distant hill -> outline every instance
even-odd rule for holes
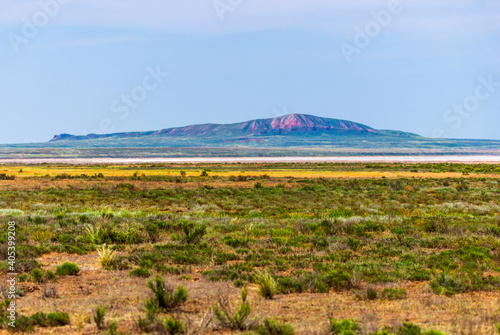
[[[41,143],[5,145],[0,146],[0,156],[11,157],[14,153],[13,148],[21,156],[25,155],[24,149],[39,148],[39,156],[68,155],[67,150],[58,154],[54,151],[46,152],[40,149],[49,150],[61,149],[68,150],[78,150],[77,156],[86,156],[91,155],[87,150],[107,149],[114,148],[113,155],[127,156],[125,148],[147,148],[141,155],[153,155],[153,150],[168,149],[176,150],[175,155],[182,156],[186,154],[186,148],[212,148],[200,151],[197,155],[270,155],[269,151],[256,151],[251,153],[247,150],[266,150],[283,149],[289,155],[314,155],[389,154],[442,154],[446,153],[469,154],[500,154],[500,141],[440,139],[423,137],[412,133],[394,130],[381,130],[351,121],[300,114],[290,114],[274,118],[253,120],[232,124],[203,124],[141,132],[131,132],[108,134],[96,134],[80,135],[62,134],[54,136],[49,142]],[[112,154],[108,150],[97,155],[108,156]]]
[[[386,140],[399,140],[420,137],[414,134],[397,131],[381,131],[362,124],[351,121],[320,117],[302,114],[291,114],[274,118],[253,120],[232,124],[204,124],[142,132],[131,132],[108,134],[98,134],[78,135],[62,134],[54,136],[50,142],[49,146],[102,147],[177,147],[182,146],[197,147],[201,146],[218,147],[240,146],[261,147],[322,146],[340,146],[357,144],[360,139],[374,143]]]
[[[91,134],[84,136],[78,136],[66,134],[57,135],[50,141],[73,140],[83,140],[105,138],[169,137],[198,137],[202,138],[211,137],[233,137],[243,136],[248,138],[253,137],[282,135],[290,133],[307,135],[323,133],[328,133],[357,134],[366,133],[379,134],[376,130],[368,126],[350,121],[327,118],[323,118],[315,116],[302,114],[291,114],[270,119],[261,119],[232,124],[204,124],[173,128],[169,128],[156,131],[140,132],[133,132],[99,135],[95,134]]]

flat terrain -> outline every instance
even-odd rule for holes
[[[500,323],[500,164],[425,163],[329,163],[189,164],[155,163],[127,165],[76,165],[54,164],[32,165],[0,165],[1,291],[6,294],[8,221],[16,221],[17,272],[24,274],[17,290],[18,316],[31,316],[37,313],[68,313],[70,323],[57,327],[24,320],[26,330],[32,327],[37,334],[168,333],[163,320],[172,318],[182,322],[187,334],[253,333],[267,318],[292,325],[296,334],[332,334],[330,320],[354,320],[358,326],[357,334],[372,334],[386,326],[387,334],[412,334],[408,327],[420,327],[423,332],[433,329],[448,334],[496,334],[495,325]],[[167,288],[186,287],[188,298],[177,306],[165,308],[155,304],[155,295],[147,283],[158,276],[164,279]],[[236,316],[243,303],[239,294],[246,286],[250,313],[237,327],[221,319],[220,310]],[[74,275],[66,275],[57,269],[65,262],[72,262],[80,268]],[[107,309],[101,331],[94,321],[96,309],[104,305]],[[276,286],[272,299],[266,299],[263,288]],[[103,263],[105,251],[115,253]],[[9,332],[4,322],[0,331]]]
[[[343,156],[321,157],[224,157],[189,157],[179,158],[175,157],[165,158],[87,158],[5,158],[0,157],[0,164],[50,164],[87,165],[104,164],[108,165],[119,164],[152,164],[156,163],[173,164],[233,164],[244,163],[248,164],[295,163],[400,163],[445,163],[449,162],[458,163],[500,163],[500,155],[442,155],[430,156],[422,155],[410,156],[406,155],[394,156],[365,156],[361,155],[350,157]]]

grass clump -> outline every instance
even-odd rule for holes
[[[274,277],[266,271],[261,270],[257,270],[254,275],[254,282],[258,285],[259,295],[266,299],[273,299],[273,298],[277,291],[277,283]]]
[[[257,329],[257,334],[260,335],[292,335],[295,333],[294,328],[290,325],[284,322],[283,323],[279,323],[278,321],[271,319],[265,319],[262,325],[258,326]]]
[[[116,253],[115,251],[111,250],[111,248],[105,244],[104,244],[99,248],[98,246],[97,250],[99,255],[99,261],[101,265],[104,269],[111,269],[114,264]]]

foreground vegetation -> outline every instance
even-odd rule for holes
[[[17,228],[18,313],[25,324],[25,331],[59,326],[58,333],[94,330],[111,333],[175,333],[246,332],[261,334],[442,334],[492,334],[500,320],[500,168],[496,165],[426,164],[357,164],[171,165],[155,164],[137,166],[1,166],[5,176],[0,182],[1,270],[7,272],[7,221],[15,221]],[[6,293],[6,281],[2,280],[2,294]]]

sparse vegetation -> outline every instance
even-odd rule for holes
[[[491,334],[500,320],[493,312],[500,293],[500,166],[480,164],[388,164],[340,164],[182,165],[148,164],[129,166],[5,166],[5,173],[17,177],[0,184],[0,223],[5,229],[7,221],[16,221],[18,239],[16,269],[20,280],[15,290],[24,314],[31,315],[53,309],[52,303],[80,300],[93,305],[90,297],[105,293],[100,303],[108,305],[113,317],[124,311],[127,304],[117,306],[106,285],[133,290],[122,293],[131,303],[141,297],[133,319],[146,316],[140,323],[120,321],[119,330],[133,328],[132,333],[177,331],[190,332],[206,313],[205,326],[231,331],[254,331],[269,317],[261,306],[278,311],[274,318],[290,323],[301,335],[306,324],[319,331],[322,325],[296,322],[293,315],[317,310],[326,313],[328,307],[340,305],[334,324],[337,330],[368,334],[405,334],[420,329],[420,334],[432,334],[422,329],[437,328],[453,335],[463,326],[478,334]],[[3,235],[0,269],[7,273],[7,235]],[[29,318],[19,317],[19,330],[37,327]],[[426,324],[412,316],[430,309],[434,306]],[[386,325],[381,321],[381,313],[388,313],[393,323]],[[78,321],[84,333],[91,324]],[[152,295],[144,302],[145,286]],[[401,311],[415,307],[409,317]],[[451,322],[453,316],[466,324]],[[28,306],[25,297],[37,303]],[[186,303],[188,288],[191,302]],[[312,305],[321,300],[321,307]],[[366,308],[366,314],[356,312]]]

